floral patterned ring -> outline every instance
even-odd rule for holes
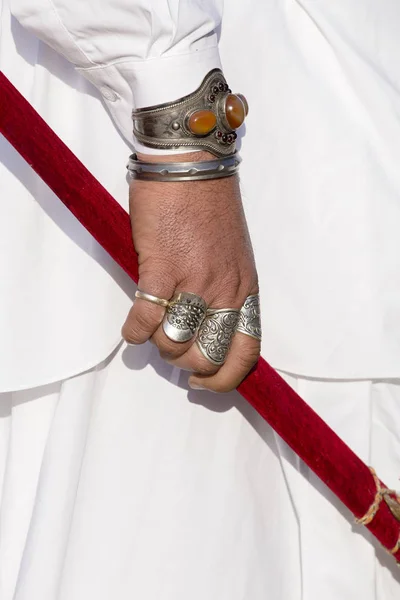
[[[228,354],[231,343],[236,330],[240,315],[240,310],[229,308],[227,309],[212,309],[208,310],[206,316],[201,325],[198,332],[196,342],[198,347],[204,356],[211,362],[216,365],[221,366],[225,361]]]

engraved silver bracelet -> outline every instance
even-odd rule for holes
[[[180,149],[205,150],[219,157],[225,157],[233,155],[236,149],[237,129],[243,124],[249,109],[246,98],[241,94],[233,94],[226,81],[221,69],[213,69],[206,76],[198,88],[192,93],[175,101],[148,107],[133,110],[132,114],[133,122],[133,132],[136,139],[145,146],[160,149]]]
[[[164,163],[143,162],[138,159],[136,154],[132,154],[129,158],[127,168],[132,178],[140,180],[164,182],[174,182],[217,179],[231,176],[237,173],[241,159],[238,153],[232,155],[205,161],[193,162],[178,162]]]

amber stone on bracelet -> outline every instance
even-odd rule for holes
[[[246,114],[245,104],[239,96],[233,94],[229,94],[226,99],[225,107],[225,111],[226,119],[229,125],[232,129],[236,129],[241,126],[244,121]]]
[[[199,110],[192,114],[189,119],[187,124],[190,131],[194,134],[199,136],[206,135],[212,131],[216,127],[217,121],[215,113],[209,110]]]
[[[237,96],[241,99],[243,103],[245,108],[245,113],[247,117],[249,110],[249,106],[246,97],[242,94],[237,94]]]

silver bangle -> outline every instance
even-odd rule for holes
[[[217,156],[229,156],[235,152],[236,131],[242,124],[248,112],[248,104],[246,98],[241,94],[233,94],[230,89],[220,69],[213,69],[206,76],[197,90],[190,94],[175,101],[132,111],[133,127],[133,132],[137,140],[145,146],[161,149],[174,149],[181,148],[197,150],[202,149],[210,152]]]
[[[151,181],[168,182],[191,181],[223,178],[231,176],[237,173],[241,159],[236,152],[235,154],[222,158],[218,158],[211,160],[195,162],[157,163],[143,162],[138,159],[136,154],[130,155],[127,167],[130,174],[134,179]]]

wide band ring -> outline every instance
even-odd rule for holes
[[[260,300],[259,294],[255,294],[247,297],[240,311],[240,315],[238,325],[236,331],[254,338],[260,342],[262,335],[261,330],[261,323]]]
[[[177,292],[169,302],[167,310],[163,320],[163,330],[166,336],[174,342],[183,343],[188,341],[194,337],[206,315],[207,305],[203,298],[193,293],[187,292]]]
[[[207,360],[216,365],[221,366],[226,360],[232,340],[236,330],[240,315],[239,309],[226,308],[228,309],[209,309],[206,314],[205,318],[200,326],[197,336],[196,341],[198,347]]]
[[[138,289],[135,293],[135,297],[163,307],[168,307],[169,303],[169,300],[168,300],[154,296],[155,295],[148,294]]]

